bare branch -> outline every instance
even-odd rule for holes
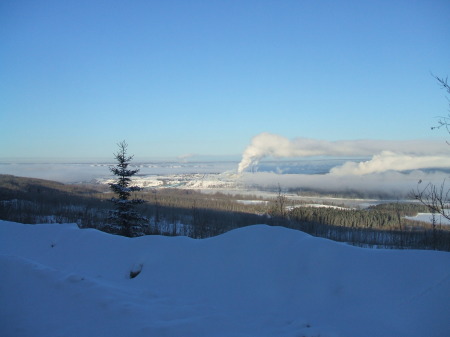
[[[450,189],[446,185],[445,179],[439,188],[436,185],[429,183],[422,189],[419,188],[420,182],[419,182],[416,190],[413,194],[415,199],[424,205],[429,209],[431,213],[435,213],[439,214],[450,221]]]
[[[431,128],[432,130],[437,129],[439,129],[443,127],[447,130],[448,133],[450,133],[450,114],[447,116],[440,116],[438,121],[438,125]],[[450,94],[450,86],[448,83],[448,77],[444,78],[436,76],[433,73],[432,75],[438,82],[441,88],[444,89]],[[447,100],[450,102],[449,98],[447,96]]]

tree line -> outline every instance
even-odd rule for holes
[[[405,215],[413,216],[419,212],[427,212],[427,207],[418,204],[402,203],[382,204],[365,209],[341,209],[310,207],[288,199],[285,195],[281,194],[282,200],[277,197],[256,203],[246,203],[241,200],[259,200],[254,196],[232,195],[220,193],[205,194],[194,190],[168,189],[136,191],[134,197],[141,198],[147,202],[136,206],[137,211],[148,220],[143,226],[143,235],[183,235],[195,238],[204,238],[221,234],[233,229],[254,224],[265,224],[301,230],[309,234],[359,245],[399,248],[438,249],[450,251],[450,226],[433,229],[431,224],[418,222],[405,219]],[[112,205],[110,200],[115,194],[103,185],[80,185],[62,184],[44,180],[0,175],[0,219],[30,224],[47,222],[68,223],[77,223],[80,228],[95,228],[111,233],[120,234],[111,227],[109,218]]]

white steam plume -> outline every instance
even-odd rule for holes
[[[384,151],[379,154],[373,156],[371,160],[363,162],[347,162],[341,166],[335,167],[330,170],[330,174],[335,175],[363,175],[383,172],[391,170],[398,171],[403,171],[428,168],[450,168],[450,156],[440,156],[436,155],[432,156],[415,156],[403,154],[400,154],[388,151]]]
[[[399,141],[375,140],[353,140],[331,141],[320,140],[305,138],[298,138],[291,140],[281,136],[269,133],[261,133],[253,138],[250,145],[246,149],[243,154],[242,159],[238,167],[238,173],[244,172],[247,168],[257,163],[262,159],[269,156],[278,158],[295,157],[320,156],[349,157],[374,156],[384,151],[391,151],[399,154],[420,156],[431,155],[448,155],[449,151],[448,145],[442,141],[435,142],[419,140]]]

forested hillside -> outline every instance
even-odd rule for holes
[[[182,235],[197,238],[204,238],[218,235],[233,229],[255,224],[265,224],[282,226],[300,230],[318,236],[365,246],[376,246],[398,248],[412,248],[450,250],[450,228],[405,219],[404,216],[411,216],[428,210],[422,205],[406,203],[381,204],[364,209],[354,209],[338,207],[314,207],[298,200],[292,200],[281,194],[272,198],[265,198],[249,195],[233,195],[221,193],[207,194],[192,190],[180,189],[147,189],[137,193],[138,197],[147,200],[145,204],[139,206],[138,210],[149,219],[144,229],[145,234]],[[108,231],[109,215],[112,205],[108,200],[113,196],[106,185],[63,184],[46,180],[0,175],[0,219],[25,223],[76,223],[81,228],[95,228]]]

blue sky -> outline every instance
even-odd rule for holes
[[[450,6],[449,0],[423,1],[101,1],[42,1],[2,0],[0,8],[0,158],[40,158],[89,159],[110,157],[118,142],[125,139],[136,158],[176,157],[187,154],[212,155],[240,155],[255,135],[266,131],[288,138],[304,137],[327,140],[366,139],[398,140],[423,138],[446,139],[446,132],[430,130],[437,117],[448,113],[448,102],[431,73],[445,77],[450,75]]]

